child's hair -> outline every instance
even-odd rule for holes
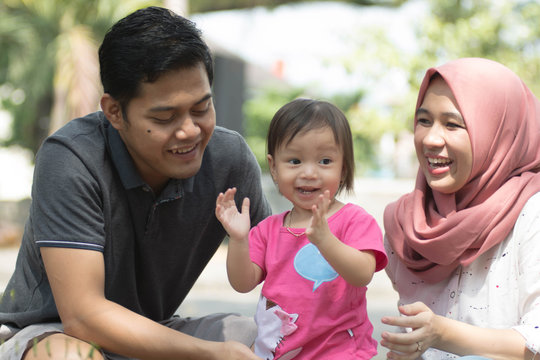
[[[343,159],[345,176],[338,192],[344,188],[348,191],[353,190],[355,166],[352,135],[348,121],[346,117],[342,111],[334,105],[328,102],[319,100],[299,98],[288,103],[279,109],[274,116],[270,124],[267,136],[267,148],[268,154],[274,157],[276,151],[280,146],[289,144],[296,135],[303,132],[328,126],[332,129],[336,143],[341,145],[343,153]]]

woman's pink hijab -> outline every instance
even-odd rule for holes
[[[422,171],[418,172],[415,190],[386,207],[384,215],[384,222],[387,239],[395,252],[407,267],[426,282],[437,282],[449,276],[458,266],[471,264],[477,257],[505,239],[512,229],[523,206],[531,196],[540,190],[540,103],[517,75],[503,65],[489,60],[477,58],[463,58],[428,70],[421,85],[417,102],[416,109],[421,105],[431,77],[436,73],[440,74],[454,94],[459,109],[465,121],[472,146],[473,161],[471,175],[466,185],[456,193],[447,195],[432,190],[428,187]]]

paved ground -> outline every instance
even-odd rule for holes
[[[221,247],[200,277],[195,286],[178,311],[184,316],[197,316],[214,312],[237,312],[251,317],[254,313],[260,289],[258,288],[247,294],[236,293],[228,284],[225,271],[225,261],[226,247]],[[410,180],[395,181],[382,179],[358,179],[355,184],[355,195],[344,198],[343,200],[356,203],[363,207],[374,216],[382,228],[382,216],[385,205],[394,200],[400,195],[411,190],[414,183]],[[397,297],[384,271],[376,274],[368,289],[368,310],[370,319],[374,326],[374,337],[379,342],[381,332],[385,330],[393,330],[381,324],[380,318],[385,315],[397,315],[396,305]],[[13,247],[0,248],[0,292],[4,289],[15,265],[17,248]],[[274,212],[282,211],[289,208],[289,204],[275,191],[271,182],[266,179],[267,196],[271,202]],[[384,348],[379,347],[379,355],[373,359],[386,359]]]

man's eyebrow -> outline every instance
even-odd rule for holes
[[[213,94],[209,93],[207,94],[200,99],[202,100],[199,100],[199,101],[195,103],[197,105],[202,103],[210,99],[211,97],[212,99],[212,95]]]
[[[172,106],[158,106],[151,108],[147,111],[152,112],[162,112],[175,110],[176,108]],[[212,98],[212,94],[211,93],[209,93],[205,95],[199,100],[194,104],[196,105],[200,104]]]

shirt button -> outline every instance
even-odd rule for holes
[[[450,294],[450,298],[452,298],[452,300],[455,296],[455,291],[452,291]]]

